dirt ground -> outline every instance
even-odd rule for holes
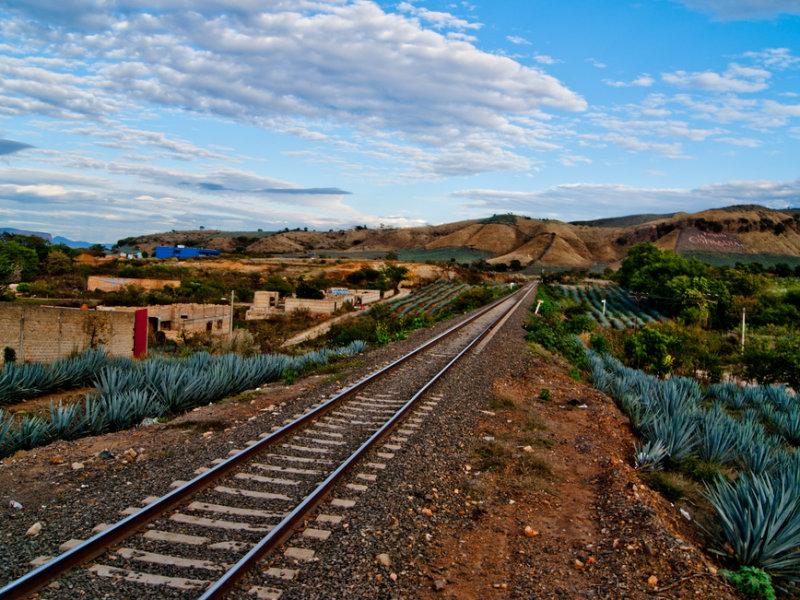
[[[492,409],[482,412],[473,458],[463,466],[464,503],[435,537],[425,554],[427,562],[419,565],[422,576],[408,597],[425,599],[544,598],[582,599],[597,598],[655,599],[691,598],[730,599],[738,597],[716,573],[716,565],[699,549],[703,546],[694,526],[673,505],[644,485],[631,464],[633,440],[626,421],[608,397],[565,376],[565,370],[548,360],[533,359],[535,366],[523,378],[499,374],[494,383]],[[183,443],[240,424],[321,380],[320,376],[301,381],[289,388],[276,383],[263,393],[248,395],[220,404],[200,408],[168,423],[70,442],[59,442],[3,460],[0,470],[0,490],[14,490],[14,499],[24,505],[50,504],[59,492],[58,481],[78,462],[94,469],[113,469],[115,461],[144,461],[167,445]],[[117,458],[106,462],[97,455],[105,449]]]
[[[608,397],[565,376],[565,370],[539,360],[525,378],[497,377],[494,386],[493,410],[486,411],[478,433],[486,443],[476,448],[474,459],[464,466],[464,479],[483,469],[479,484],[471,478],[472,489],[459,522],[438,534],[425,571],[432,584],[421,589],[417,597],[466,600],[490,598],[562,598],[572,600],[595,598],[698,598],[723,599],[739,597],[717,573],[717,566],[699,549],[703,546],[695,528],[678,509],[644,484],[630,464],[634,439],[625,420]],[[478,524],[464,526],[464,517]]]
[[[255,416],[260,411],[267,411],[277,404],[293,397],[307,387],[315,384],[323,376],[312,376],[288,388],[279,383],[261,387],[262,393],[245,393],[229,401],[197,408],[164,424],[155,423],[139,428],[69,441],[60,440],[46,446],[28,451],[20,451],[0,461],[0,489],[3,498],[8,495],[24,506],[51,505],[59,494],[69,489],[66,484],[63,489],[58,484],[72,468],[73,463],[79,463],[90,470],[118,469],[120,462],[140,462],[172,445],[189,443],[206,434],[213,434],[238,425]],[[48,407],[50,401],[36,399],[24,403],[27,411]],[[105,449],[116,459],[107,461],[99,456]]]

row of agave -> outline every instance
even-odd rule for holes
[[[328,349],[313,351],[297,357],[282,355],[260,355],[248,357],[232,354],[213,356],[203,352],[184,358],[157,357],[144,361],[118,360],[102,369],[95,382],[96,393],[89,394],[83,403],[50,405],[48,416],[32,415],[17,417],[0,410],[0,457],[7,456],[20,449],[31,449],[57,439],[70,439],[130,428],[148,417],[171,416],[278,379],[287,371],[299,372],[308,367],[327,363],[331,358],[349,356],[363,351],[367,345],[361,341],[355,341],[348,345],[334,350]]]
[[[30,363],[6,363],[0,371],[0,407],[54,391],[60,389],[74,389],[88,385],[108,363],[108,355],[104,349],[88,349],[75,357],[62,359],[49,363],[34,362]]]
[[[664,319],[661,314],[645,305],[637,306],[635,302],[625,290],[618,286],[571,286],[559,285],[559,291],[576,302],[586,301],[590,306],[589,315],[605,327],[613,327],[620,330],[634,327],[638,324],[654,323]],[[606,310],[604,315],[602,300],[606,300]]]
[[[435,315],[446,308],[449,304],[463,292],[470,288],[470,286],[466,284],[460,284],[448,290],[446,294],[438,297],[422,306],[417,312],[425,312],[429,310],[431,315]]]
[[[455,284],[446,281],[441,280],[424,286],[401,298],[397,299],[397,303],[391,306],[395,311],[399,311],[398,315],[403,316],[426,300],[437,295],[443,291],[448,289]]]
[[[692,457],[730,467],[737,473],[732,481],[720,475],[715,481],[707,485],[706,494],[718,517],[712,533],[721,552],[743,566],[758,567],[787,582],[800,582],[800,455],[795,448],[800,442],[800,398],[782,386],[740,386],[730,383],[714,385],[705,390],[694,380],[685,378],[662,380],[625,366],[608,354],[599,355],[588,349],[588,362],[594,387],[610,395],[625,414],[643,441],[634,450],[637,468],[658,469],[668,460],[677,462]]]
[[[433,293],[420,297],[415,301],[405,307],[399,314],[399,316],[404,316],[412,311],[416,315],[423,313],[430,307],[435,304],[452,298],[467,286],[464,284],[459,285],[453,284],[449,284]]]
[[[443,280],[438,280],[435,282],[424,286],[407,295],[388,300],[385,304],[395,309],[417,300],[419,297],[434,293],[443,288],[449,285],[449,283]]]

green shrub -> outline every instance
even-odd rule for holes
[[[589,340],[589,347],[599,354],[602,354],[607,352],[611,352],[611,347],[607,339],[601,334],[591,333]]]
[[[686,492],[680,485],[678,485],[668,473],[654,471],[647,474],[644,478],[648,485],[654,490],[662,494],[665,498],[671,502],[675,502],[683,498]]]
[[[3,351],[3,359],[5,364],[16,363],[16,353],[14,349],[8,346],[6,346]]]
[[[750,598],[754,598],[760,600],[775,600],[776,596],[774,588],[773,588],[770,575],[761,569],[756,567],[742,566],[737,571],[721,570],[719,573],[728,579],[733,586]]]

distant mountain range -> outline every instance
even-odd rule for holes
[[[377,258],[396,254],[399,259],[419,262],[455,260],[462,263],[482,257],[490,263],[519,261],[533,270],[543,267],[597,268],[618,266],[630,247],[641,242],[653,242],[659,247],[718,264],[759,261],[768,264],[785,261],[793,266],[800,264],[800,209],[775,210],[755,205],[744,205],[704,211],[696,213],[649,214],[569,223],[505,214],[482,219],[431,226],[398,229],[390,228],[369,229],[365,227],[338,231],[226,232],[218,230],[175,231],[120,240],[126,244],[151,253],[156,245],[182,245],[210,248],[245,256],[271,254]]]
[[[0,233],[8,233],[20,235],[34,235],[47,240],[53,244],[63,244],[71,248],[87,248],[95,244],[91,242],[79,241],[75,241],[59,236],[53,236],[49,233],[23,230],[12,228],[0,228]]]

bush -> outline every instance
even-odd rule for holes
[[[608,341],[602,334],[597,334],[593,333],[590,335],[589,344],[590,348],[599,354],[603,354],[611,351],[611,347]]]
[[[296,294],[298,298],[313,299],[324,299],[324,293],[320,289],[305,282],[301,282],[296,289]]]
[[[759,600],[775,600],[776,596],[774,588],[773,588],[770,575],[761,569],[756,567],[741,566],[738,571],[721,570],[720,574],[727,578],[731,583],[735,587],[749,597]]]
[[[16,363],[16,353],[14,349],[10,347],[6,346],[3,351],[3,356],[4,364]]]

